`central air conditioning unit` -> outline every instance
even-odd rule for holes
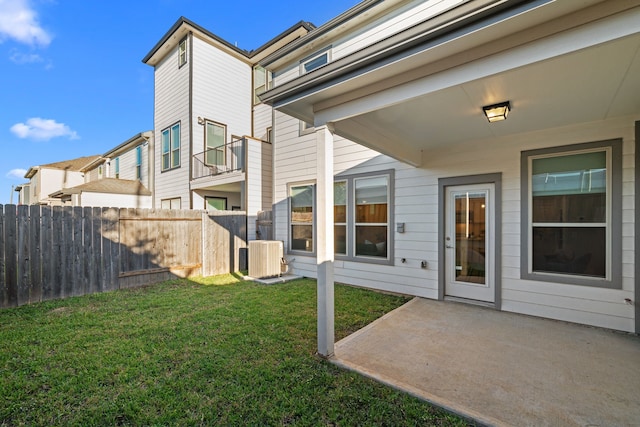
[[[259,279],[273,277],[277,277],[281,275],[281,262],[283,258],[283,242],[277,241],[255,240],[248,243],[248,276]]]

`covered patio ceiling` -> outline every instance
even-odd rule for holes
[[[580,13],[540,22],[540,17],[554,12],[555,3],[509,18],[462,36],[451,36],[444,41],[416,49],[400,58],[369,65],[357,73],[355,64],[352,72],[318,83],[304,83],[297,94],[276,96],[274,106],[284,112],[317,125],[329,123],[336,134],[415,166],[421,165],[422,152],[464,141],[487,139],[536,130],[631,115],[640,111],[640,7],[608,0]],[[506,122],[489,123],[483,114],[482,106],[510,100],[512,110]]]

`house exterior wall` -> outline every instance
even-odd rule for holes
[[[420,168],[414,168],[336,137],[334,151],[335,174],[353,174],[395,169],[393,210],[396,222],[405,223],[406,233],[395,233],[394,265],[378,265],[361,262],[335,260],[335,280],[339,282],[436,299],[439,291],[438,252],[439,238],[438,219],[443,213],[438,211],[438,179],[443,178],[494,173],[502,173],[502,233],[501,310],[516,312],[632,332],[635,326],[633,305],[625,304],[625,297],[634,300],[634,228],[635,224],[634,199],[634,121],[638,119],[633,117],[545,130],[484,141],[473,141],[447,148],[429,151]],[[623,138],[623,217],[622,290],[525,280],[520,277],[520,258],[521,186],[520,165],[521,151],[617,138]],[[314,134],[297,137],[297,120],[276,112],[275,181],[275,238],[288,244],[288,213],[287,186],[293,183],[314,182],[316,177],[315,140]],[[296,273],[316,278],[316,258],[295,253],[287,256],[296,259],[291,264]],[[425,270],[419,265],[423,259],[430,266]]]
[[[118,194],[104,193],[84,192],[78,196],[72,195],[78,199],[74,206],[93,207],[108,207],[131,208],[152,208],[152,196],[146,196]]]
[[[31,182],[36,182],[35,190],[35,198],[32,198],[32,203],[41,203],[53,205],[59,204],[59,199],[50,199],[48,195],[64,188],[69,188],[85,183],[84,174],[76,171],[67,171],[56,169],[41,168],[32,179]]]
[[[187,43],[188,56],[187,63],[179,68],[178,61],[178,51],[177,47],[170,52],[156,65],[154,73],[154,139],[155,195],[155,206],[160,206],[161,200],[180,197],[182,209],[190,209],[189,180],[189,171],[190,167],[189,146],[190,108],[189,110],[190,71],[192,64],[192,56],[190,52],[191,42]],[[180,155],[180,167],[162,171],[162,131],[176,123],[180,123],[181,150]],[[112,171],[114,165],[110,165]]]
[[[194,37],[192,61],[193,67],[193,154],[203,152],[205,148],[204,132],[205,128],[197,123],[197,117],[201,117],[227,126],[227,135],[226,142],[230,142],[232,135],[243,136],[251,134],[251,109],[252,97],[251,80],[252,69],[250,65],[224,52],[201,39]]]
[[[119,158],[119,179],[135,180],[137,179],[136,170],[136,150],[138,146],[141,147],[141,177],[140,181],[146,188],[150,188],[149,183],[149,173],[148,162],[150,161],[149,157],[149,144],[139,144],[139,145],[110,158],[110,166],[108,172],[108,176],[103,171],[103,177],[108,178],[116,178],[115,159]],[[91,172],[97,171],[97,168]]]
[[[273,112],[271,107],[265,104],[258,104],[253,107],[253,130],[252,137],[263,140],[267,140],[267,128],[272,127],[273,122],[272,117]]]

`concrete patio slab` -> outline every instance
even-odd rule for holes
[[[640,426],[640,337],[601,329],[498,311],[473,305],[416,298],[408,303],[337,343],[333,362],[403,390],[451,411],[488,425],[538,426]]]

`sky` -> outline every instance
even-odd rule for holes
[[[262,1],[178,0],[0,0],[0,144],[2,151],[0,158],[0,204],[17,203],[17,194],[11,188],[28,181],[23,176],[30,167],[91,155],[102,154],[139,133],[153,128],[153,68],[142,63],[142,59],[182,15],[242,49],[253,50],[303,19],[319,26],[358,3],[358,0],[301,1],[297,0]]]

